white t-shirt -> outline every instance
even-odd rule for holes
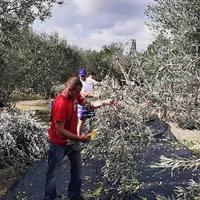
[[[85,80],[87,81],[83,81],[81,80],[83,87],[82,88],[82,92],[91,93],[93,92],[94,88],[94,87],[98,82],[93,79],[89,77]]]

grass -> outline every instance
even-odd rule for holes
[[[16,109],[17,108],[23,111],[29,111],[44,110],[48,110],[48,104],[47,100],[41,99],[39,100],[31,100],[19,101],[15,102],[16,105]]]
[[[13,94],[12,96],[12,100],[15,101],[19,101],[34,100],[39,100],[44,99],[44,97],[40,95],[36,94]]]
[[[18,101],[16,103],[16,108],[17,108],[23,111],[27,112],[31,111],[35,111],[35,115],[43,122],[48,123],[50,119],[50,113],[48,109],[48,101],[43,99],[39,100],[34,100]]]

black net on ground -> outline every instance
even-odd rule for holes
[[[183,158],[194,158],[190,150],[185,146],[177,141],[170,129],[169,125],[164,122],[157,120],[153,120],[146,122],[146,125],[152,128],[156,142],[149,146],[136,158],[139,160],[137,168],[138,172],[138,180],[142,182],[142,186],[135,194],[127,195],[127,200],[142,199],[155,200],[157,195],[161,195],[165,197],[169,197],[171,199],[177,199],[174,189],[177,186],[181,186],[186,187],[190,179],[192,179],[198,182],[200,175],[200,170],[186,171],[188,170],[182,171],[166,169],[164,170],[156,168],[152,168],[150,165],[159,161],[160,156],[163,155],[170,158],[174,158],[177,156]],[[44,193],[45,177],[47,169],[47,160],[37,161],[32,167],[29,168],[21,179],[16,182],[3,198],[5,200],[19,199],[38,200],[42,200]],[[96,199],[106,200],[110,199],[115,190],[110,186],[108,186],[108,192],[106,192],[98,198],[92,197],[89,196],[90,191],[94,190],[102,180],[101,173],[101,168],[103,161],[98,159],[94,159],[89,161],[85,161],[83,167],[83,190],[89,200]],[[58,181],[58,193],[62,195],[62,199],[67,199],[67,188],[69,177],[69,171],[70,167],[67,159],[65,159]],[[192,199],[194,197],[188,197],[188,199]]]

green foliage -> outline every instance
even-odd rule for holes
[[[168,158],[164,156],[163,155],[160,159],[160,162],[155,164],[156,165],[152,165],[152,167],[157,168],[169,168],[173,171],[174,169],[185,170],[192,169],[196,169],[200,167],[200,159],[195,159],[195,157],[192,159],[188,159],[188,158],[186,159],[177,157],[172,159],[173,158]]]
[[[192,152],[193,154],[199,158],[200,158],[200,142],[199,141],[189,140],[185,140],[184,143]]]
[[[200,43],[199,26],[196,9],[199,5],[198,1],[194,0],[192,5],[190,1],[171,1],[165,0],[163,1],[157,1],[157,3],[148,7],[147,14],[152,18],[153,24],[158,34],[155,40],[144,53],[136,52],[128,55],[118,54],[113,62],[113,66],[121,71],[127,84],[140,85],[150,89],[147,90],[148,95],[143,94],[143,98],[151,102],[154,101],[159,102],[159,109],[163,110],[165,118],[178,123],[180,127],[191,129],[200,128],[200,105],[199,107],[200,97],[199,95],[200,91],[200,63],[198,47]],[[190,13],[192,9],[195,13]]]
[[[95,186],[97,187],[93,190],[86,191],[88,192],[86,193],[85,194],[86,198],[89,199],[99,199],[101,197],[103,188],[101,187],[103,186]]]
[[[176,157],[178,158],[168,158],[164,156],[163,155],[160,159],[160,162],[155,164],[156,165],[152,165],[152,167],[157,168],[164,168],[162,169],[170,168],[172,171],[173,173],[173,170],[177,169],[181,171],[182,170],[194,170],[200,167],[200,159],[195,159],[195,157],[192,159],[187,158],[187,159]],[[173,190],[175,191],[177,195],[177,199],[191,199],[192,196],[192,199],[198,200],[200,196],[199,197],[200,191],[200,186],[199,182],[193,181],[195,180],[190,180],[186,188],[178,186]],[[161,197],[157,199],[166,199]]]
[[[175,191],[176,191],[178,199],[190,199],[188,198],[192,197],[192,199],[197,200],[199,200],[200,196],[199,193],[200,195],[200,184],[193,180],[189,180],[191,181],[189,182],[187,187],[186,188],[180,187],[176,187]]]
[[[116,107],[110,108],[106,107],[99,110],[92,125],[94,129],[97,129],[97,137],[95,140],[88,144],[84,152],[85,156],[90,158],[97,157],[105,161],[101,171],[103,175],[103,186],[106,187],[112,186],[113,192],[114,190],[113,197],[115,199],[126,199],[127,196],[133,194],[141,185],[136,178],[138,174],[136,168],[138,163],[137,156],[154,140],[151,136],[151,130],[143,124],[144,120],[140,112],[135,112],[135,108],[139,106],[140,102],[132,103],[136,101],[137,97],[135,94],[134,88],[128,87],[127,90],[114,90],[111,83],[113,79],[106,79],[102,82],[103,86],[99,89],[101,90],[101,95],[105,98],[111,98],[115,99],[118,103]],[[126,96],[131,98],[122,98],[124,92],[127,92]],[[142,110],[145,111],[146,109]]]
[[[122,54],[123,50],[123,45],[120,43],[110,43],[112,44],[103,47],[99,52],[94,50],[82,51],[80,51],[82,59],[82,66],[87,68],[89,70],[87,71],[92,71],[96,72],[99,79],[102,80],[107,75],[114,76],[117,78],[121,77],[121,72],[118,71],[118,69],[116,69],[112,62],[113,58],[114,55],[118,54]]]
[[[158,30],[162,30],[165,32],[170,32],[176,39],[180,46],[184,46],[185,47],[184,51],[191,51],[193,46],[198,45],[199,45],[200,40],[199,17],[199,13],[200,5],[198,0],[178,0],[180,1],[167,0],[161,1],[163,0],[156,0],[157,3],[148,7],[146,13],[151,19],[151,24],[154,28]]]
[[[144,52],[143,62],[141,66],[140,74],[144,77],[146,84],[148,84],[154,98],[158,100],[165,109],[165,114],[168,119],[175,121],[181,126],[185,128],[199,128],[200,122],[199,92],[200,88],[200,69],[199,48],[200,40],[199,17],[199,10],[200,6],[199,1],[195,0],[190,1],[157,0],[155,4],[148,7],[146,13],[151,19],[150,25],[157,31],[158,35],[156,39],[148,48],[146,52]],[[155,165],[160,168],[167,168],[183,170],[187,169],[191,170],[199,167],[199,159],[194,158],[192,159],[172,158],[161,157],[160,163]],[[199,184],[191,180],[187,188],[177,188],[177,199],[188,199],[192,197],[195,199],[199,199]],[[159,197],[158,199],[167,199],[165,198]]]
[[[29,73],[28,68],[34,66],[30,66],[32,60],[30,58],[35,58],[35,54],[38,55],[37,49],[39,51],[37,48],[42,43],[40,37],[32,33],[29,34],[29,25],[32,24],[35,19],[39,18],[43,20],[49,16],[51,8],[54,3],[59,3],[55,0],[44,0],[46,1],[38,0],[29,1],[19,0],[21,1],[16,0],[10,1],[4,0],[0,2],[0,72],[1,70],[0,79],[0,100],[6,102],[13,91],[15,89],[20,86],[27,81],[25,76],[23,75]],[[38,76],[36,68],[31,70],[35,72],[27,76],[33,77],[33,75]],[[29,44],[35,45],[34,50],[30,48]],[[40,47],[45,49],[45,44]],[[36,86],[39,84],[35,82]],[[43,45],[45,42],[43,40]],[[49,55],[52,56],[52,54]]]
[[[50,91],[53,84],[60,82],[65,82],[70,75],[78,68],[80,59],[77,52],[67,45],[67,41],[58,39],[58,35],[53,35],[49,36],[45,34],[37,35],[33,33],[28,32],[27,35],[23,34],[23,44],[19,44],[25,48],[21,49],[21,54],[23,57],[23,65],[19,67],[22,69],[20,74],[24,77],[21,81],[21,88],[18,89],[26,88],[30,88],[33,92],[38,93],[43,95],[47,95]]]
[[[48,96],[50,92],[51,86],[60,82],[65,82],[70,75],[79,67],[80,59],[78,52],[77,52],[69,46],[67,45],[67,41],[59,39],[57,35],[53,35],[49,36],[45,34],[38,35],[28,30],[22,30],[18,35],[18,40],[14,42],[10,51],[4,52],[4,57],[2,57],[3,61],[7,56],[7,61],[2,63],[1,68],[2,68],[0,89],[1,91],[1,99],[8,99],[8,98],[14,90],[18,90],[22,92],[28,93],[39,94],[44,96]]]
[[[151,141],[151,131],[142,124],[144,120],[161,111],[163,117],[176,122],[184,128],[200,128],[200,109],[199,105],[200,99],[200,69],[199,48],[200,40],[199,17],[199,0],[177,0],[156,0],[156,4],[148,7],[146,13],[152,19],[151,24],[157,32],[157,37],[144,53],[134,51],[124,54],[122,45],[113,43],[99,51],[77,51],[68,46],[66,40],[60,40],[57,35],[49,36],[45,34],[38,35],[29,30],[28,26],[38,17],[42,19],[50,15],[50,10],[53,0],[15,1],[9,1],[3,0],[0,5],[0,99],[7,100],[15,89],[26,92],[30,92],[48,95],[52,85],[65,81],[72,72],[76,72],[81,64],[89,70],[96,72],[101,80],[108,74],[125,79],[127,86],[118,91],[118,87],[111,88],[111,81],[106,82],[101,92],[106,97],[111,97],[120,102],[117,108],[109,109],[105,108],[97,113],[98,117],[94,120],[94,128],[98,127],[98,135],[96,140],[88,145],[85,153],[90,157],[101,155],[105,161],[102,171],[106,185],[111,184],[115,190],[114,199],[123,199],[126,195],[134,192],[140,185],[136,179],[137,174],[135,169],[137,162],[136,157]],[[199,167],[199,160],[188,160],[163,158],[161,165],[165,167],[187,169]],[[198,194],[200,185],[191,183],[186,190],[179,189],[180,197],[189,194]],[[103,190],[97,189],[93,194],[98,196]],[[11,143],[13,140],[4,139]],[[5,134],[6,137],[13,134]]]
[[[47,151],[48,147],[47,137],[45,133],[46,131],[46,126],[38,121],[38,119],[34,117],[29,113],[22,113],[17,110],[11,109],[5,109],[0,111],[0,118],[1,122],[0,131],[0,146],[1,150],[0,155],[0,163],[1,169],[6,169],[12,166],[18,166],[23,165],[34,160],[40,159],[46,156]]]
[[[198,16],[199,1],[177,1],[167,0],[161,1],[157,0],[157,4],[153,5],[148,8],[148,15],[152,18],[158,34],[157,38],[148,48],[144,53],[135,52],[126,55],[120,52],[110,54],[106,51],[110,57],[112,69],[117,69],[125,79],[127,86],[118,91],[119,87],[109,88],[112,84],[108,80],[101,92],[107,97],[111,97],[120,102],[116,110],[104,110],[98,113],[98,117],[94,123],[98,133],[97,139],[93,143],[87,147],[87,153],[92,157],[97,154],[102,156],[105,160],[105,164],[102,170],[104,176],[104,180],[116,189],[114,196],[115,199],[123,199],[124,195],[133,193],[140,184],[136,179],[137,174],[134,168],[136,164],[133,160],[139,152],[148,145],[151,139],[149,130],[144,128],[142,125],[143,120],[150,117],[155,114],[160,115],[160,110],[163,118],[174,121],[185,125],[184,128],[192,127],[199,128],[200,122],[199,92],[200,86],[199,54],[198,50],[199,40],[199,23]],[[185,169],[195,168],[199,167],[199,159],[188,160],[186,159],[172,159],[162,157],[161,166],[166,167]],[[190,186],[191,191],[196,191],[197,186]],[[190,191],[189,195],[194,195]],[[136,144],[144,144],[139,146]]]

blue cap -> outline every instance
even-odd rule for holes
[[[79,75],[82,76],[86,76],[87,75],[87,71],[86,70],[82,68],[82,69],[79,70]]]

